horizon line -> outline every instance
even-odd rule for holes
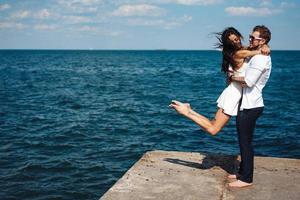
[[[59,49],[53,48],[6,48],[0,48],[0,50],[77,50],[96,51],[222,51],[219,49],[169,49],[165,48],[151,49],[114,49],[102,49],[84,48],[57,48]],[[300,49],[274,49],[270,51],[300,51]]]

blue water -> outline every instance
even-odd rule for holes
[[[0,199],[28,199],[32,200],[53,199],[98,199],[147,151],[158,149],[165,150],[221,153],[226,154],[237,154],[239,150],[237,142],[234,117],[217,137],[212,137],[206,134],[190,121],[176,114],[174,110],[169,109],[168,105],[172,99],[190,102],[195,110],[209,117],[213,117],[216,110],[215,101],[225,86],[224,76],[220,71],[221,53],[216,51],[46,51],[24,51],[2,50],[0,56]],[[300,92],[300,51],[272,51],[273,70],[270,79],[264,91],[265,110],[257,125],[254,141],[256,155],[280,157],[300,158]]]

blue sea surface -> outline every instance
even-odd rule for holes
[[[220,71],[221,53],[217,51],[103,51],[57,50],[1,50],[0,56],[0,199],[28,199],[32,200],[55,199],[99,199],[145,152],[158,149],[163,150],[231,154],[239,154],[235,125],[235,118],[215,137],[210,136],[189,120],[184,118],[168,107],[172,99],[189,102],[196,111],[210,118],[214,116],[217,98],[226,86],[224,75]],[[255,152],[257,156],[287,157],[300,159],[300,92],[300,51],[272,51],[273,70],[270,79],[264,90],[265,110],[258,122],[254,138]]]

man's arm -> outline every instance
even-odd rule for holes
[[[232,80],[237,82],[241,84],[244,87],[253,87],[260,77],[264,70],[265,63],[263,63],[261,57],[259,56],[255,56],[257,57],[254,57],[246,71],[245,77],[232,77]]]

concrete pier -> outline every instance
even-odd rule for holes
[[[300,200],[300,160],[295,159],[260,157],[255,157],[255,164],[254,185],[246,188],[238,189],[233,189],[228,187],[229,180],[227,178],[228,173],[234,173],[237,169],[240,160],[235,156],[215,155],[185,152],[156,151],[152,151],[144,154],[142,158],[129,169],[120,180],[115,183],[100,199],[101,200],[183,200],[240,200]]]

